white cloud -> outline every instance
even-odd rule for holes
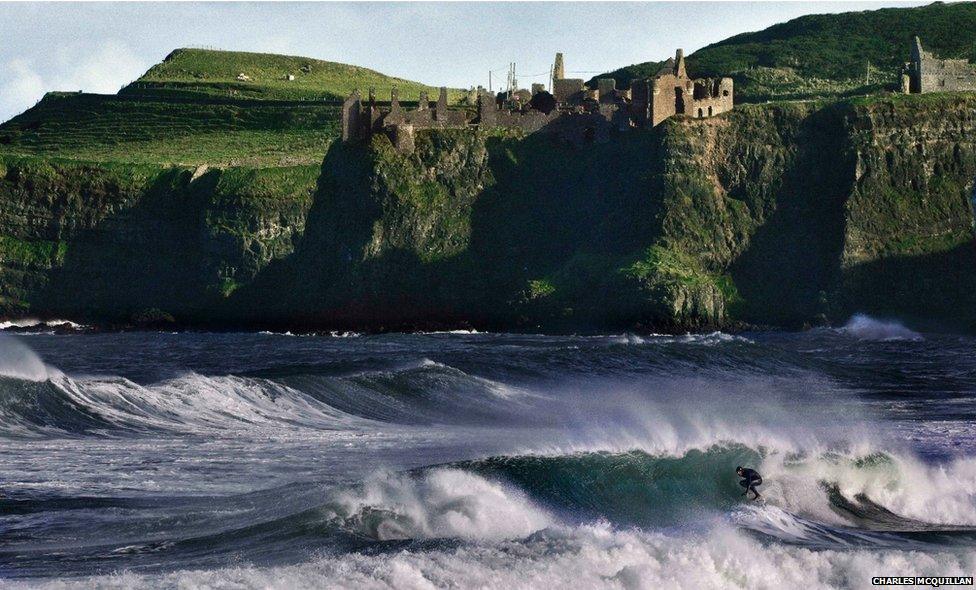
[[[97,93],[115,93],[123,86],[134,80],[148,68],[146,61],[138,57],[123,43],[112,40],[100,42],[95,48],[61,47],[52,55],[28,59],[17,56],[0,66],[0,121],[4,121],[34,105],[47,92],[59,90],[66,91],[80,90]]]
[[[0,68],[0,121],[3,121],[33,105],[44,94],[44,82],[40,75],[33,69],[28,61],[20,59],[15,59],[8,62],[4,67]]]
[[[106,41],[94,50],[86,52],[82,60],[74,62],[68,61],[61,64],[61,76],[55,79],[55,84],[64,89],[98,93],[115,93],[123,86],[136,79],[148,68],[148,64],[134,54],[125,44],[115,41]],[[82,52],[75,52],[76,56]]]

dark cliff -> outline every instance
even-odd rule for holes
[[[744,107],[716,119],[668,122],[653,131],[625,133],[608,143],[577,149],[541,137],[453,130],[421,132],[415,154],[402,156],[380,137],[368,146],[331,145],[320,165],[267,168],[191,168],[89,164],[24,156],[0,158],[0,307],[5,315],[67,316],[87,321],[118,322],[170,316],[187,325],[386,329],[468,325],[497,329],[709,329],[743,322],[792,326],[842,318],[856,310],[964,329],[976,328],[972,192],[976,162],[976,97],[928,94],[822,103],[790,103]]]

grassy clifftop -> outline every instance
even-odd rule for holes
[[[310,103],[282,105],[244,101],[198,101],[134,99],[122,96],[74,94],[49,94],[38,105],[0,126],[0,155],[26,155],[103,162],[121,162],[184,165],[225,165],[278,166],[320,162],[329,144],[338,134],[339,107],[332,105]]]
[[[404,100],[415,100],[421,91],[426,90],[433,96],[437,89],[416,82],[393,77],[362,67],[302,57],[259,53],[193,49],[177,49],[133,83],[122,90],[121,94],[144,95],[214,96],[284,100],[342,100],[356,88],[365,94],[368,88],[374,87],[380,100],[388,99],[392,87],[397,86]],[[242,74],[248,79],[244,81],[237,79]]]
[[[150,164],[185,166],[239,166],[270,167],[320,164],[331,142],[339,135],[339,102],[355,89],[375,88],[381,100],[388,99],[391,88],[397,86],[404,101],[414,101],[424,89],[436,98],[437,89],[354,66],[300,57],[240,52],[178,49],[117,95],[98,95],[74,93],[49,93],[36,106],[0,125],[0,156],[53,158],[92,162]],[[238,74],[244,74],[251,80],[237,81]]]
[[[736,80],[736,100],[752,102],[776,98],[805,98],[864,93],[894,81],[898,67],[909,58],[909,44],[914,36],[920,36],[926,48],[945,58],[966,58],[976,61],[976,3],[945,4],[938,2],[924,7],[912,8],[888,8],[879,10],[805,16],[758,31],[734,36],[696,51],[687,58],[688,71],[694,76],[732,75]],[[603,75],[616,78],[619,84],[628,84],[631,79],[651,75],[659,69],[660,62],[646,62],[625,67]],[[872,84],[866,84],[865,77],[870,62]]]

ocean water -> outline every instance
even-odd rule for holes
[[[672,336],[548,336],[468,333],[298,336],[268,333],[71,333],[80,326],[33,323],[30,333],[0,335],[0,583],[3,587],[104,588],[867,588],[873,576],[973,576],[976,564],[976,338],[922,333],[860,315],[842,328],[810,331]],[[743,499],[733,468],[739,464],[756,468],[765,478],[761,503]]]

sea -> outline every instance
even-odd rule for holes
[[[857,315],[844,326],[811,330],[673,335],[545,335],[462,332],[364,335],[358,334],[99,332],[65,322],[6,323],[0,338],[0,588],[403,588],[656,588],[870,588],[879,576],[972,577],[976,565],[976,337],[915,332],[894,321]],[[760,500],[743,497],[735,468],[755,468],[763,477]]]

